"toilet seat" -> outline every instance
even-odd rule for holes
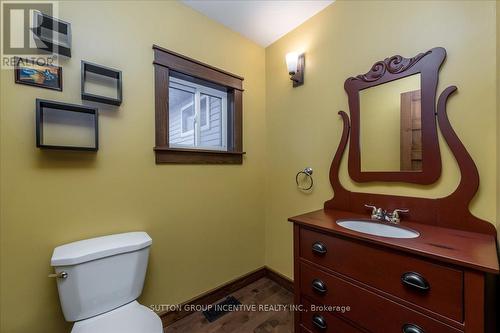
[[[136,301],[134,301],[118,308],[103,314],[87,319],[76,322],[73,327],[71,333],[163,333],[162,323],[159,317],[150,309],[140,304]]]

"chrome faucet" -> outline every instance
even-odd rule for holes
[[[400,215],[400,213],[407,213],[410,211],[407,209],[396,209],[392,212],[388,212],[385,210],[381,208],[377,208],[376,206],[372,205],[365,204],[365,207],[368,208],[372,209],[371,218],[376,220],[383,221],[384,221],[395,224],[399,224],[401,220]]]
[[[381,208],[377,208],[376,206],[372,205],[365,204],[365,207],[368,208],[372,209],[371,218],[376,220],[383,221],[386,213],[386,211]]]
[[[396,209],[391,213],[386,213],[386,221],[391,222],[389,223],[399,224],[401,220],[400,215],[400,213],[409,213],[409,209]]]

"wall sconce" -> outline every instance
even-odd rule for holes
[[[293,87],[297,87],[303,84],[304,82],[305,54],[299,54],[296,52],[291,52],[286,55],[286,62],[291,81],[293,82]]]

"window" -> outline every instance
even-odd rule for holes
[[[153,45],[154,52],[155,82],[156,144],[155,149],[156,163],[214,163],[241,164],[243,155],[242,142],[242,84],[243,78]]]
[[[197,84],[174,77],[170,77],[169,84],[169,146],[171,147],[216,150],[227,151],[227,93],[223,87],[216,89],[205,86],[206,85]]]

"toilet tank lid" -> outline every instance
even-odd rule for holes
[[[122,253],[135,251],[149,246],[153,243],[151,237],[145,232],[128,232],[124,233],[99,237],[73,242],[59,246],[54,249],[51,261],[51,266],[62,266],[73,265]]]

